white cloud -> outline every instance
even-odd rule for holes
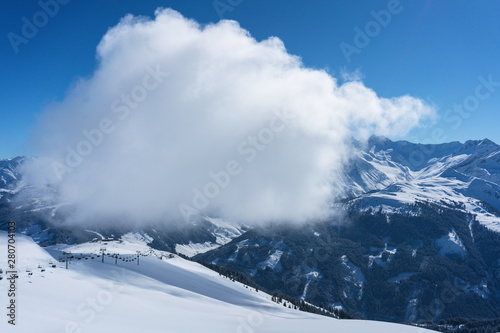
[[[136,221],[166,221],[180,218],[179,205],[199,207],[201,213],[217,215],[236,221],[251,222],[278,220],[300,221],[327,215],[335,180],[332,176],[348,154],[345,142],[348,137],[375,132],[382,135],[403,135],[434,111],[421,100],[406,96],[388,99],[382,98],[358,80],[340,84],[326,72],[305,67],[297,56],[288,54],[282,41],[275,37],[259,42],[232,20],[202,27],[171,9],[157,11],[155,20],[128,16],[107,32],[97,48],[98,67],[93,76],[78,83],[61,103],[51,106],[41,117],[35,138],[45,162],[30,167],[31,176],[57,186],[63,201],[75,204],[74,214],[69,219],[79,221],[128,219]],[[196,189],[214,198],[201,199],[195,195]],[[218,186],[209,172],[221,176]]]

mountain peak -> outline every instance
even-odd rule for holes
[[[368,140],[369,143],[380,143],[391,142],[393,141],[384,136],[375,135],[371,135]]]
[[[479,145],[484,144],[484,145],[499,146],[496,143],[486,138],[482,140],[479,143]]]
[[[500,149],[500,146],[488,139],[484,139],[480,140],[467,140],[462,146],[459,151],[459,152],[464,153],[464,152],[478,154],[483,154],[492,152],[497,150]]]
[[[481,145],[490,146],[499,146],[494,142],[492,141],[487,138],[485,138],[481,140],[467,140],[464,144],[464,145],[469,146],[477,145],[477,146]]]

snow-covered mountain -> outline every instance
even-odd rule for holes
[[[464,212],[474,213],[479,221],[493,230],[500,231],[500,153],[500,146],[487,139],[478,141],[456,142],[441,144],[416,144],[405,141],[394,142],[386,138],[373,136],[365,143],[351,139],[352,153],[348,162],[341,173],[337,175],[335,182],[337,193],[334,205],[355,204],[363,209],[379,209],[390,214],[403,206],[419,201],[462,203]],[[0,230],[7,220],[14,218],[38,240],[48,243],[56,241],[59,236],[52,224],[43,222],[64,220],[65,205],[56,201],[56,195],[51,188],[39,189],[23,181],[19,166],[25,161],[26,157],[17,157],[9,160],[0,160]],[[162,246],[166,249],[192,255],[208,251],[226,243],[240,235],[247,229],[243,226],[237,226],[217,218],[204,217],[201,222],[202,227],[190,225],[191,231],[188,236],[163,242]],[[96,235],[83,233],[71,235],[73,241],[85,240]],[[39,220],[38,227],[33,225],[33,219]],[[113,232],[119,233],[132,230],[113,230]],[[204,236],[200,235],[208,228],[210,232]]]
[[[466,324],[467,320],[455,318],[497,318],[500,314],[500,146],[488,140],[432,145],[415,144],[404,141],[394,142],[382,137],[372,137],[365,144],[352,140],[353,153],[343,172],[337,177],[338,199],[334,204],[337,208],[338,214],[327,220],[307,223],[302,225],[277,224],[253,229],[224,246],[196,257],[196,258],[245,273],[268,290],[281,292],[318,304],[341,307],[355,317],[402,322],[443,322]],[[458,331],[458,326],[451,325],[438,327],[444,331]]]
[[[479,221],[495,231],[500,231],[500,146],[487,139],[478,141],[468,141],[464,144],[456,142],[432,145],[415,144],[405,141],[394,142],[384,137],[371,137],[365,145],[353,140],[354,153],[349,163],[340,176],[342,180],[339,184],[341,196],[344,202],[354,203],[363,208],[381,209],[389,214],[403,206],[418,201],[441,202],[449,203],[454,202],[462,204],[466,212],[474,213]]]
[[[25,159],[24,157],[16,157],[16,158],[4,160],[0,160],[0,199],[3,195],[3,193],[12,193],[15,188],[18,181],[21,177],[19,171],[19,167]]]
[[[15,326],[9,324],[6,318],[0,321],[1,332],[152,332],[270,332],[324,332],[328,331],[351,332],[409,332],[429,332],[422,328],[388,323],[357,320],[341,320],[300,311],[272,301],[272,296],[226,278],[211,270],[167,252],[155,250],[149,247],[145,238],[139,235],[129,234],[120,241],[110,241],[106,243],[87,243],[76,245],[55,245],[42,249],[28,237],[17,235],[17,247],[19,255],[17,265],[18,277],[15,281],[16,286],[15,309]],[[11,283],[10,274],[0,280],[1,300],[6,296]],[[0,244],[7,243],[7,234],[0,231]],[[69,269],[65,269],[66,254],[71,252]],[[3,255],[0,259],[0,268],[7,268],[7,263]],[[99,257],[104,245],[109,255]]]
[[[351,141],[352,153],[344,169],[336,177],[336,194],[331,203],[338,213],[325,221],[310,221],[301,225],[279,224],[250,228],[214,217],[201,217],[196,223],[179,225],[145,223],[140,229],[123,226],[105,227],[98,224],[84,227],[67,226],[63,223],[65,206],[55,201],[49,188],[41,193],[23,180],[18,168],[23,158],[0,161],[0,229],[6,229],[7,220],[16,220],[19,230],[44,246],[63,243],[74,245],[108,237],[127,239],[128,235],[140,235],[147,246],[164,251],[176,252],[241,273],[271,292],[277,292],[318,305],[343,309],[358,318],[400,322],[444,322],[449,324],[433,327],[445,331],[456,332],[470,318],[490,319],[500,317],[500,146],[488,140],[426,145],[400,141],[394,142],[384,137],[371,137],[367,142]]]

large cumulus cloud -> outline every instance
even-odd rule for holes
[[[202,26],[170,9],[157,11],[154,19],[128,16],[107,32],[97,48],[98,66],[92,76],[81,80],[72,87],[63,101],[49,107],[41,117],[34,136],[41,157],[26,167],[32,182],[57,188],[61,201],[75,206],[68,219],[75,221],[105,220],[164,221],[188,219],[194,214],[215,215],[238,222],[299,221],[323,217],[328,214],[335,187],[335,176],[348,154],[346,138],[371,133],[402,136],[434,112],[431,107],[413,97],[382,98],[359,81],[339,82],[325,71],[306,67],[298,57],[288,53],[282,41],[275,36],[259,42],[233,20]]]

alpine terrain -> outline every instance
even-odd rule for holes
[[[7,230],[8,221],[16,221],[17,232],[31,237],[22,240],[31,247],[23,267],[34,272],[39,263],[48,268],[45,273],[19,274],[21,315],[28,316],[32,309],[42,309],[34,322],[47,320],[42,305],[49,299],[61,300],[60,319],[77,318],[72,322],[104,331],[119,313],[124,332],[133,320],[147,322],[152,333],[168,325],[178,328],[172,331],[195,331],[194,323],[176,322],[178,312],[195,310],[204,330],[207,326],[222,331],[237,331],[240,317],[256,332],[309,331],[339,330],[343,332],[353,331],[410,332],[418,328],[369,323],[365,321],[338,320],[305,313],[275,302],[276,297],[288,297],[331,314],[342,312],[346,317],[414,324],[439,331],[464,332],[475,329],[494,332],[500,312],[500,146],[488,140],[423,145],[373,136],[366,143],[351,139],[352,153],[342,172],[334,175],[336,192],[332,197],[332,215],[329,219],[292,224],[285,221],[256,226],[248,226],[216,216],[204,216],[187,224],[183,221],[146,221],[141,227],[95,220],[85,227],[65,224],[65,217],[73,206],[60,200],[54,188],[36,186],[23,177],[22,163],[30,158],[20,157],[0,161],[0,229]],[[103,306],[104,316],[86,311],[82,290],[90,290],[97,295],[111,282],[124,287],[110,306]],[[231,272],[261,289],[258,293],[253,288],[230,280],[192,261],[185,260],[186,256],[220,272]],[[73,258],[70,270],[64,270],[63,251],[80,254],[80,260]],[[107,240],[112,248],[104,264],[95,258]],[[286,326],[279,318],[294,318],[295,325]],[[137,250],[140,254],[141,266],[132,261]],[[114,265],[113,254],[120,255],[123,262]],[[157,313],[161,321],[150,319]],[[64,331],[62,319],[57,326]],[[52,297],[56,293],[67,296]],[[223,316],[235,317],[227,321]]]

